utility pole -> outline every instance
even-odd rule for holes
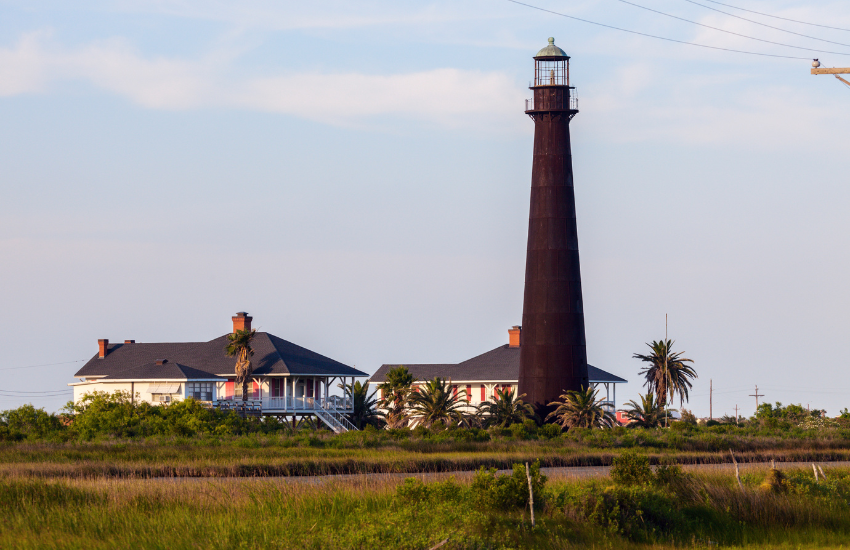
[[[759,403],[758,399],[760,398],[758,397],[763,397],[764,395],[758,393],[758,388],[756,384],[755,389],[755,394],[751,394],[749,395],[756,398],[756,405],[757,403],[756,409],[758,409]]]
[[[736,424],[738,424],[738,410],[739,408],[737,404],[735,406],[735,413]]]
[[[818,59],[814,59],[812,64],[811,75],[826,74],[832,74],[837,79],[849,87],[850,87],[850,82],[839,76],[839,74],[850,74],[850,68],[820,68],[820,63]]]
[[[710,420],[713,420],[713,380],[710,379]]]
[[[664,357],[665,365],[665,396],[668,402],[670,399],[669,376],[669,372],[667,364],[669,353],[668,326],[668,315],[669,314],[665,313],[665,359]],[[669,412],[665,410],[665,427],[669,427]],[[667,406],[666,402],[664,406]]]

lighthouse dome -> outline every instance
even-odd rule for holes
[[[551,37],[548,40],[548,45],[540,50],[535,57],[563,57],[568,58],[569,56],[560,48],[554,45],[555,38]]]

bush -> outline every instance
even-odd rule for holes
[[[610,533],[620,535],[633,540],[647,538],[647,535],[658,532],[669,532],[685,521],[675,501],[666,493],[650,487],[616,487],[607,487],[602,491],[588,489],[569,502],[566,507],[567,514],[579,522],[595,524],[602,527]]]
[[[513,464],[513,471],[511,475],[505,475],[497,476],[495,468],[486,469],[482,467],[476,472],[471,485],[471,489],[481,507],[505,510],[513,508],[521,508],[529,504],[529,495],[528,478],[525,465],[521,464]],[[538,460],[528,468],[533,492],[538,499],[542,497],[547,477],[540,473],[540,464]]]
[[[464,487],[458,484],[454,477],[452,477],[445,481],[426,484],[421,480],[414,478],[406,478],[403,484],[399,485],[396,490],[396,494],[399,499],[406,503],[420,504],[431,501],[438,502],[447,502],[456,501],[462,499],[464,495]]]
[[[670,424],[670,428],[675,431],[680,432],[687,432],[692,430],[693,426],[689,423],[682,421],[675,421]]]
[[[559,436],[562,431],[561,425],[551,424],[545,424],[538,429],[538,436],[542,437],[546,439],[552,439]]]
[[[623,452],[618,456],[614,458],[610,473],[611,478],[617,485],[638,485],[645,484],[653,480],[653,476],[648,457],[633,450],[628,450]]]
[[[660,485],[664,486],[679,485],[687,478],[687,475],[678,464],[663,464],[657,466],[655,472],[655,481]]]
[[[508,429],[512,437],[516,439],[528,439],[530,435],[525,425],[523,424],[516,423],[511,425]]]

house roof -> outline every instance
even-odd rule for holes
[[[428,380],[438,377],[455,381],[486,381],[499,382],[518,381],[519,375],[520,348],[506,344],[457,364],[403,364],[417,380]],[[626,383],[625,379],[588,364],[588,373],[589,381],[593,383]],[[383,364],[369,380],[374,383],[383,383],[386,379],[386,373],[391,369],[402,365],[394,364]]]
[[[136,378],[135,373],[157,372],[153,367],[164,367],[177,364],[184,374],[192,372],[192,378],[209,378],[234,376],[235,359],[226,356],[227,334],[207,342],[109,344],[105,358],[93,357],[76,373],[74,377],[101,377],[115,379]],[[252,342],[254,353],[251,359],[255,375],[267,375],[369,376],[365,373],[266,332],[257,332]],[[168,359],[164,365],[155,365],[156,360]],[[169,367],[162,372],[177,373]]]
[[[177,363],[168,362],[161,364],[157,362],[149,363],[110,374],[102,379],[106,380],[116,379],[155,380],[204,380],[225,379],[205,371]]]

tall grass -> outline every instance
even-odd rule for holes
[[[411,492],[400,479],[362,477],[318,484],[296,483],[286,479],[169,481],[101,479],[95,480],[48,480],[19,477],[0,478],[0,547],[9,549],[204,548],[341,548],[384,548],[427,549],[448,538],[448,549],[519,548],[716,548],[720,545],[759,548],[833,547],[850,540],[850,470],[829,469],[830,482],[816,484],[805,471],[789,472],[786,492],[768,492],[757,488],[766,471],[747,474],[742,492],[729,474],[683,475],[663,482],[620,487],[606,478],[579,482],[553,479],[536,499],[538,525],[530,528],[527,509],[512,508],[482,499],[475,483],[449,478],[425,484],[425,490]]]
[[[496,438],[489,441],[473,441],[431,438],[395,439],[384,433],[360,433],[343,436],[305,434],[297,437],[264,435],[234,437],[158,438],[131,440],[106,440],[90,442],[21,442],[0,444],[0,476],[17,475],[82,478],[113,477],[126,478],[185,477],[248,477],[383,473],[443,472],[476,469],[480,467],[510,468],[513,463],[538,460],[547,467],[586,466],[606,466],[623,450],[637,447],[592,447],[564,437],[549,440]],[[850,449],[833,449],[801,446],[795,449],[736,451],[737,460],[744,462],[785,461],[833,461],[850,460]],[[730,446],[718,451],[686,451],[653,447],[641,447],[654,464],[671,460],[683,464],[722,464],[728,462]]]

